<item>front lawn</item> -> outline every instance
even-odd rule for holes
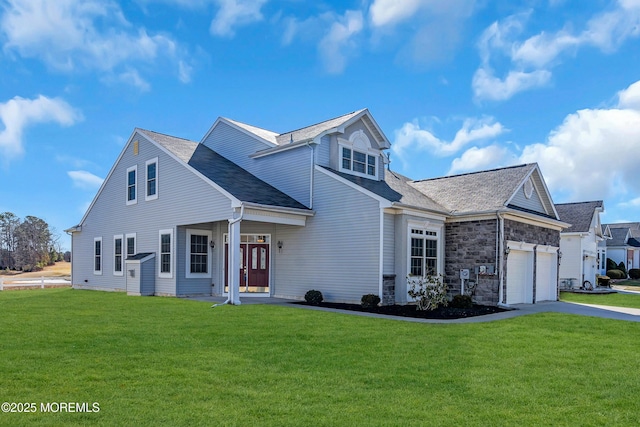
[[[72,402],[99,403],[99,413],[0,413],[0,425],[158,425],[185,426],[208,425],[313,426],[532,425],[640,425],[640,379],[629,371],[629,361],[635,360],[640,339],[640,323],[549,313],[479,324],[423,324],[268,305],[223,306],[213,309],[206,303],[169,298],[129,297],[123,294],[65,289],[0,292],[0,338],[0,402],[37,403]]]
[[[603,294],[588,294],[565,292],[560,292],[560,300],[568,302],[572,302],[588,304],[592,304],[610,306],[614,306],[632,308],[640,308],[640,294],[625,294],[621,293]]]

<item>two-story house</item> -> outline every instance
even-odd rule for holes
[[[359,302],[362,294],[378,294],[386,305],[411,303],[407,293],[407,277],[442,274],[452,294],[460,293],[464,280],[475,289],[475,300],[487,304],[515,304],[557,299],[557,253],[564,222],[560,221],[537,164],[530,164],[455,176],[415,181],[387,169],[389,141],[367,108],[282,134],[219,117],[199,143],[142,129],[134,130],[80,223],[68,230],[72,235],[72,281],[75,288],[118,290],[138,295],[227,295],[229,303],[240,304],[240,297],[256,295],[301,299],[309,289],[319,289],[328,301]],[[460,270],[469,270],[469,277],[462,280]]]

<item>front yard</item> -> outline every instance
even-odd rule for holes
[[[208,303],[169,298],[128,297],[124,294],[63,289],[0,292],[0,337],[0,402],[37,403],[36,413],[0,413],[0,425],[272,425],[276,426],[405,425],[533,425],[640,425],[640,380],[630,372],[629,362],[635,360],[640,339],[640,323],[634,323],[550,313],[480,324],[420,324],[268,305],[225,306],[212,309]],[[40,403],[78,402],[99,403],[99,412],[40,412]]]
[[[610,306],[614,306],[632,308],[640,308],[640,294],[625,294],[621,293],[603,294],[589,294],[565,292],[560,292],[560,300],[562,301]]]

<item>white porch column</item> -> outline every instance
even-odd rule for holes
[[[240,266],[241,262],[240,255],[240,229],[241,217],[229,221],[228,236],[228,252],[229,259],[227,276],[229,279],[229,290],[228,303],[234,305],[240,305],[241,303],[239,297],[240,273]]]

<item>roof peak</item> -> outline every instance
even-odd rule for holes
[[[295,129],[284,132],[278,135],[280,136],[293,133],[313,126],[317,126],[322,124],[328,122],[340,119],[341,118],[349,116],[354,116],[366,110],[366,108],[362,108],[364,109],[357,110],[347,113],[331,118],[322,121],[317,123],[315,123]]]
[[[523,168],[532,166],[537,164],[535,163],[529,163],[525,164],[522,164],[504,167],[478,171],[464,173],[460,174],[438,177],[416,180],[413,182],[421,182],[428,181],[445,179],[472,175],[477,174],[482,174],[512,169]]]

